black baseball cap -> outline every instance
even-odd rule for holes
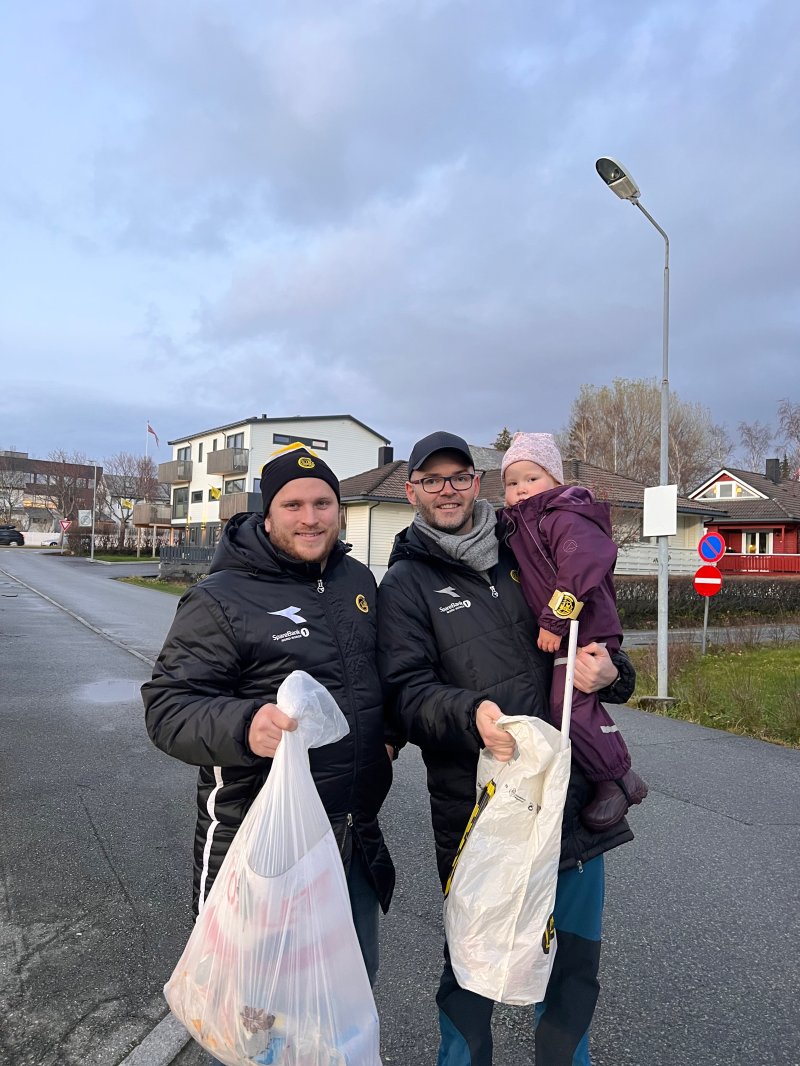
[[[464,439],[456,435],[443,431],[436,431],[421,439],[413,446],[408,463],[408,472],[409,476],[423,465],[430,456],[439,451],[450,451],[458,453],[464,457],[470,466],[474,466],[474,462],[467,444]]]

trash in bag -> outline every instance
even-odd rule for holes
[[[516,755],[507,763],[497,761],[486,748],[480,753],[477,778],[478,799],[456,856],[445,894],[445,932],[453,970],[460,986],[495,1001],[519,1005],[542,1001],[555,958],[556,945],[553,914],[560,853],[563,809],[570,772],[570,748],[559,731],[539,719],[526,716],[500,716],[495,725],[512,733],[517,743]]]
[[[297,730],[283,734],[266,781],[233,840],[180,959],[163,992],[170,1007],[197,1042],[228,1066],[380,1066],[378,1017],[353,922],[345,874],[339,850],[309,769],[308,748],[334,743],[348,733],[348,724],[332,696],[308,674],[295,670],[280,686],[275,702],[298,723]]]

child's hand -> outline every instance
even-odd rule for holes
[[[540,628],[537,643],[540,650],[552,653],[559,650],[561,643],[561,637],[545,629]]]

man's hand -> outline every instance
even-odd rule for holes
[[[538,647],[541,651],[552,653],[559,650],[561,643],[561,636],[553,633],[545,629],[540,627],[537,642]]]
[[[476,726],[485,746],[498,761],[507,762],[512,758],[516,747],[516,742],[510,733],[497,727],[495,723],[502,713],[498,705],[490,701],[483,701],[478,707],[476,713]]]
[[[595,692],[606,687],[615,681],[619,673],[604,646],[593,642],[586,646],[578,649],[576,657],[574,679],[574,686],[580,691],[587,693]]]
[[[297,727],[297,721],[287,715],[274,704],[264,704],[257,711],[251,722],[248,734],[248,746],[256,756],[273,758],[284,731],[294,731]]]

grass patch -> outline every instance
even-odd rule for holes
[[[167,581],[156,578],[134,577],[124,577],[117,579],[122,582],[138,586],[144,588],[154,589],[174,595],[180,596],[190,587],[192,583],[176,581]]]
[[[678,700],[677,705],[665,713],[672,717],[760,739],[800,747],[800,644],[795,643],[782,646],[758,646],[750,642],[713,647],[703,658],[698,647],[687,644],[671,644],[669,648],[669,694]],[[641,694],[656,691],[657,651],[655,646],[630,649],[629,653],[637,669],[637,690]]]

